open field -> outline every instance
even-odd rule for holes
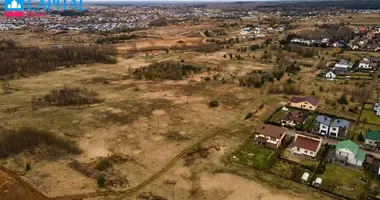
[[[364,172],[351,169],[341,166],[333,164],[327,164],[325,173],[321,177],[323,181],[321,187],[335,193],[355,199],[361,198],[364,192],[365,184],[362,180],[365,177]]]

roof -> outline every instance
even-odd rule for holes
[[[371,164],[372,166],[373,162],[373,158],[368,156],[366,156],[366,163]]]
[[[320,140],[312,139],[312,138],[301,135],[297,135],[294,144],[294,146],[309,150],[315,152],[317,151],[318,147],[321,142]]]
[[[355,157],[356,160],[363,161],[365,160],[365,156],[366,156],[365,152],[359,150]]]
[[[335,119],[331,124],[330,126],[333,127],[335,127],[348,128],[350,123],[349,121],[342,119]]]
[[[269,136],[274,137],[279,139],[280,138],[281,138],[284,133],[285,133],[286,129],[272,125],[263,125],[262,128],[257,131],[258,133]]]
[[[380,140],[380,132],[376,131],[370,131],[370,130],[366,132],[366,136],[364,136],[368,139],[373,140]]]
[[[328,117],[323,115],[318,115],[315,121],[318,123],[324,124],[326,125],[330,125],[331,123],[331,118]]]
[[[343,149],[347,148],[348,150],[352,152],[356,155],[357,154],[359,150],[359,146],[350,140],[340,141],[336,146],[336,149]],[[363,159],[364,161],[364,158]]]
[[[309,97],[292,97],[291,102],[295,103],[304,102],[306,101],[316,106],[317,105],[319,101],[315,98],[311,96],[307,96]]]

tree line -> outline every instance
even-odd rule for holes
[[[141,36],[133,34],[129,35],[123,34],[122,35],[116,36],[111,37],[99,38],[95,41],[95,43],[100,44],[109,44],[122,43],[126,40],[130,40],[139,38]]]
[[[200,71],[200,67],[195,66],[191,65],[187,65],[183,63],[179,62],[169,61],[165,61],[161,62],[157,62],[149,65],[145,67],[141,67],[135,70],[133,74],[134,78],[137,79],[142,79],[144,78],[148,80],[162,79],[177,80],[181,80],[185,77],[187,77],[192,74]]]
[[[12,40],[0,39],[0,77],[12,78],[16,76],[23,76],[34,75],[59,69],[61,67],[71,67],[80,64],[99,63],[97,62],[110,63],[114,63],[115,59],[111,55],[116,55],[116,51],[112,46],[74,46],[58,48],[50,47],[51,48],[24,47],[19,46]]]

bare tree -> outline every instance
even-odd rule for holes
[[[11,88],[9,82],[7,81],[3,81],[3,87],[2,85],[4,94],[11,94],[12,92],[11,93]]]

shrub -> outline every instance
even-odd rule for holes
[[[0,158],[5,158],[12,154],[16,154],[20,153],[25,150],[30,150],[36,147],[40,147],[49,148],[47,152],[52,154],[53,153],[57,154],[57,153],[61,154],[63,152],[78,154],[82,152],[74,143],[63,138],[59,137],[53,133],[45,131],[38,130],[34,128],[25,127],[18,130],[11,130],[7,131],[0,136]]]
[[[219,106],[219,102],[217,100],[213,100],[209,102],[209,107],[218,107]]]
[[[362,133],[361,131],[357,138],[358,141],[363,142],[364,141],[364,137]]]
[[[96,168],[97,169],[102,171],[112,167],[112,163],[110,159],[109,158],[105,158],[101,160],[97,163]]]
[[[210,77],[206,77],[203,79],[207,82],[211,81],[211,78]]]
[[[245,120],[246,120],[252,117],[253,115],[254,114],[250,112],[246,115]]]
[[[100,188],[104,187],[106,180],[106,178],[102,175],[100,175],[97,179],[97,184],[99,188]]]
[[[337,101],[339,104],[343,104],[347,105],[348,103],[348,101],[346,95],[342,95]]]
[[[28,163],[27,163],[25,168],[27,172],[28,171],[31,170],[31,165]]]

